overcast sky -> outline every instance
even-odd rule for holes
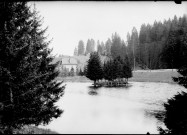
[[[53,49],[53,54],[73,55],[74,49],[78,44],[79,40],[83,40],[86,47],[86,43],[89,38],[93,38],[97,43],[97,40],[104,41],[111,37],[112,33],[116,32],[120,35],[122,39],[126,40],[127,32],[131,32],[134,25],[139,32],[140,26],[144,23],[148,23],[153,24],[155,20],[160,21],[166,20],[175,16],[173,15],[177,15],[177,17],[182,16],[187,13],[187,2],[182,2],[182,4],[177,4],[173,1],[161,2],[103,2],[91,2],[71,1],[67,2],[59,1],[54,2],[50,2],[35,2],[36,8],[39,13],[44,19],[43,27],[49,26],[47,33],[50,37],[47,39],[53,38],[53,40],[49,47]]]

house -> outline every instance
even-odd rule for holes
[[[59,62],[59,66],[58,64],[57,68],[60,72],[61,71],[65,70],[69,72],[70,72],[73,67],[74,71],[75,72],[76,72],[78,65],[78,60],[75,58],[68,56],[60,56],[62,57],[58,57],[54,59],[52,63],[53,63]]]
[[[63,67],[61,68],[65,68],[69,71],[71,71],[72,67],[73,68],[75,72],[76,72],[78,64],[78,63],[77,59],[73,58],[69,56],[70,57],[62,57],[62,58],[59,64]]]

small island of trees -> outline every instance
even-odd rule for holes
[[[111,87],[126,86],[128,83],[128,78],[132,77],[132,70],[127,56],[123,59],[119,56],[118,56],[115,58],[111,58],[103,63],[102,65],[98,52],[94,52],[90,54],[90,59],[89,57],[88,64],[86,70],[86,77],[94,81],[94,87],[102,86]]]

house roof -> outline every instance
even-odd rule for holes
[[[67,56],[65,57],[58,57],[54,58],[52,62],[51,63],[51,64],[55,64],[57,62],[61,62],[58,64],[62,65],[60,64],[65,65],[77,65],[78,64],[78,60],[75,58],[69,57],[71,56]]]

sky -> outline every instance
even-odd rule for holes
[[[167,21],[170,17],[172,19],[175,15],[178,17],[182,16],[187,13],[187,2],[182,1],[182,4],[177,4],[173,1],[160,2],[152,2],[154,1],[147,2],[143,1],[137,2],[123,1],[125,2],[103,2],[98,2],[74,1],[43,1],[38,2],[28,2],[32,5],[35,3],[36,10],[39,11],[39,15],[44,18],[42,28],[48,27],[46,34],[49,35],[48,38],[49,40],[54,38],[48,48],[53,48],[52,55],[68,55],[72,56],[74,52],[74,48],[78,46],[78,42],[83,39],[85,47],[86,47],[87,40],[93,38],[97,43],[97,40],[105,42],[109,38],[111,38],[112,34],[116,32],[120,35],[120,37],[126,41],[127,32],[131,32],[134,26],[139,31],[142,24],[145,23],[153,24],[155,20],[163,22],[165,18]]]

